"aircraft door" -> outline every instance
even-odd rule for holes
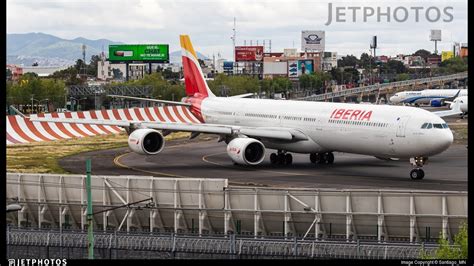
[[[405,132],[407,123],[410,117],[408,116],[402,116],[397,119],[398,121],[396,136],[397,137],[405,137]]]

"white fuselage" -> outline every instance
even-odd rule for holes
[[[416,91],[405,91],[399,92],[394,95],[390,98],[390,102],[395,103],[429,104],[432,100],[439,100],[456,96],[459,90],[457,89],[426,89],[428,90]],[[465,89],[461,89],[458,96],[467,96],[469,90]]]
[[[459,105],[459,109],[464,113],[468,113],[468,96],[459,96],[453,100],[453,103],[451,103],[450,108],[452,109],[454,105],[458,104]]]
[[[305,134],[310,139],[299,141],[279,141],[261,140],[267,148],[300,153],[310,153],[334,151],[371,155],[386,158],[408,158],[416,156],[429,156],[440,153],[448,148],[453,140],[453,135],[443,119],[425,110],[413,107],[378,105],[366,105],[339,103],[274,100],[238,98],[228,98],[215,97],[203,99],[201,107],[202,116],[206,123],[253,127],[282,128],[295,129]],[[421,126],[426,123],[432,123],[432,127],[428,129]]]

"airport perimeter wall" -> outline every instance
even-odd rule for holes
[[[227,179],[162,178],[147,176],[92,176],[92,199],[94,212],[116,208],[94,215],[94,229],[106,232],[114,231],[130,233],[143,232],[226,236],[230,235],[259,238],[263,237],[298,238],[302,240],[321,240],[393,242],[435,242],[440,235],[450,238],[456,234],[461,223],[467,220],[467,192],[386,190],[295,188],[276,188],[229,186]],[[29,174],[7,173],[7,204],[16,202],[24,207],[19,211],[7,214],[7,222],[20,228],[60,229],[82,231],[87,230],[87,216],[86,175]]]

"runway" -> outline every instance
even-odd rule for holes
[[[465,144],[454,144],[446,151],[440,154],[429,158],[428,163],[424,166],[425,176],[424,180],[413,180],[409,179],[409,173],[412,168],[408,161],[385,161],[369,156],[358,155],[335,152],[335,162],[331,165],[315,165],[310,163],[309,155],[293,154],[293,164],[288,166],[275,166],[270,164],[269,157],[272,150],[267,150],[264,162],[257,166],[244,166],[234,165],[226,153],[226,143],[217,143],[215,136],[207,137],[196,140],[184,140],[170,141],[160,154],[152,156],[146,156],[133,153],[127,148],[89,152],[63,158],[59,163],[61,167],[72,173],[85,174],[85,162],[86,158],[92,158],[92,173],[96,175],[147,175],[168,177],[221,178],[228,178],[231,185],[326,188],[355,188],[431,190],[467,191],[467,149]]]

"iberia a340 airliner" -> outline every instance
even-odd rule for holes
[[[139,154],[156,155],[164,148],[165,142],[163,135],[175,131],[192,132],[191,138],[203,133],[219,134],[219,140],[227,143],[227,154],[236,164],[257,165],[264,161],[266,148],[276,150],[269,158],[272,164],[292,164],[292,153],[309,154],[309,160],[316,164],[331,164],[335,161],[333,152],[342,152],[374,156],[381,159],[409,159],[414,168],[410,173],[411,179],[421,179],[425,176],[422,167],[429,157],[445,151],[453,142],[453,135],[444,120],[437,115],[425,110],[413,107],[382,105],[366,105],[342,103],[296,101],[289,100],[249,99],[245,95],[230,97],[217,97],[212,93],[204,79],[195,51],[188,35],[181,35],[180,39],[187,97],[181,102],[166,101],[157,99],[152,101],[176,105],[186,106],[203,123],[197,124],[133,121],[128,120],[110,121],[112,120],[53,118],[29,118],[35,121],[112,125],[125,127],[130,134],[128,143],[131,150]],[[120,96],[127,99],[135,97]]]

